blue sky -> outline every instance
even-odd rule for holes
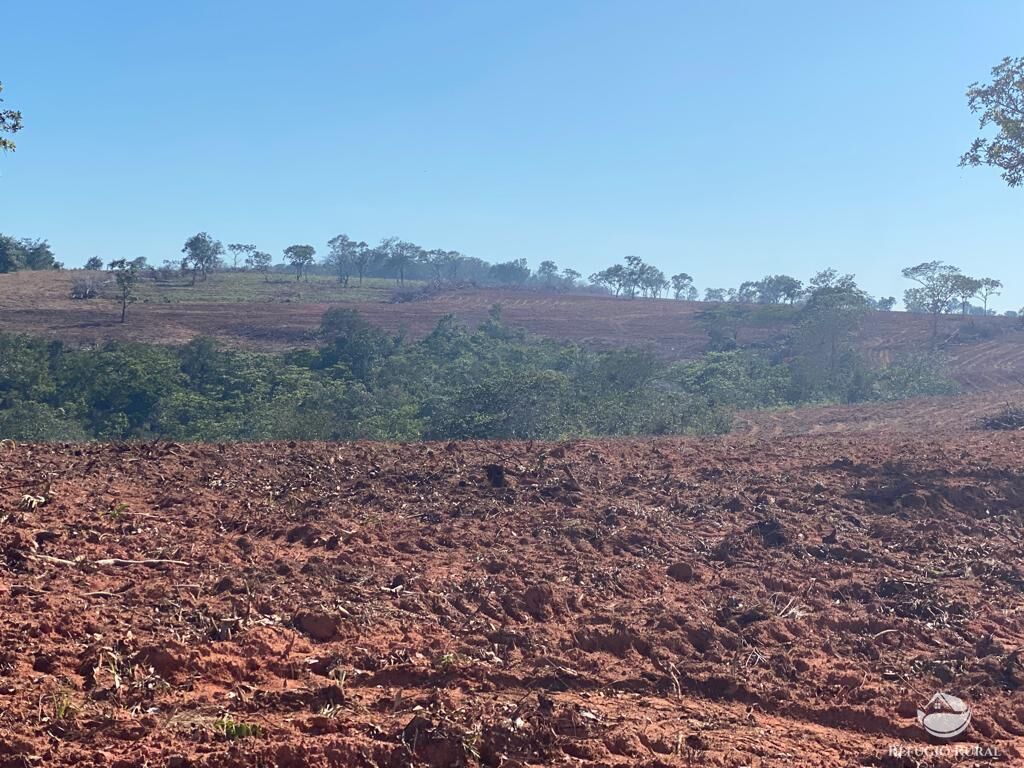
[[[340,231],[371,242],[393,234],[429,247],[452,248],[493,261],[525,257],[534,265],[549,258],[588,274],[633,253],[671,272],[688,271],[702,290],[782,271],[804,279],[825,265],[855,273],[871,293],[902,295],[901,267],[935,258],[955,263],[972,275],[1001,277],[1008,288],[993,304],[1000,310],[1024,305],[1024,260],[1020,259],[1021,190],[1007,189],[994,169],[959,169],[956,162],[977,130],[962,93],[1005,55],[1023,55],[1024,3],[995,1],[731,2],[373,2],[59,2],[8,0],[4,3],[0,67],[7,106],[23,110],[25,122],[16,153],[0,157],[0,232],[48,239],[68,266],[92,256],[176,258],[186,237],[202,229],[225,241],[249,241],[275,254],[296,241],[319,247]]]

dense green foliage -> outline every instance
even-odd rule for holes
[[[62,266],[55,260],[54,255],[48,243],[44,240],[35,240],[27,238],[17,239],[0,233],[0,273],[13,272],[20,270],[35,270],[58,269]]]
[[[574,435],[614,435],[712,433],[727,431],[732,409],[781,406],[802,399],[794,362],[750,351],[713,352],[698,361],[670,364],[641,349],[594,352],[575,345],[536,338],[501,324],[498,310],[475,331],[444,317],[428,337],[413,343],[387,334],[349,309],[335,309],[324,315],[320,347],[278,355],[223,349],[205,337],[180,347],[118,343],[90,350],[72,349],[59,343],[17,336],[0,336],[0,437],[28,440],[120,439],[161,437],[186,440],[282,439],[343,439],[556,438]],[[856,388],[837,372],[812,394],[817,398],[841,400],[889,397],[949,390],[932,360],[877,372],[860,365]]]

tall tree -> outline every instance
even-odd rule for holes
[[[128,304],[135,302],[134,288],[138,280],[139,264],[138,260],[117,259],[110,262],[108,268],[114,272],[121,300],[121,323],[125,323]]]
[[[285,248],[283,253],[296,271],[296,279],[297,281],[305,274],[308,267],[313,263],[315,254],[315,248],[307,244],[296,244]]]
[[[252,244],[232,243],[227,246],[228,251],[232,252],[232,267],[237,270],[239,258],[244,255],[246,258],[256,250],[256,246]]]
[[[803,389],[805,396],[835,388],[839,384],[841,364],[849,357],[850,342],[870,304],[867,294],[857,286],[851,275],[839,276],[831,269],[816,276],[818,284],[811,289],[807,302],[800,311],[800,316],[793,342],[795,355],[794,376],[797,387]]]
[[[970,305],[970,299],[974,298],[982,286],[981,280],[961,274],[953,275],[952,282],[953,295],[960,300],[962,314],[966,315]]]
[[[207,232],[201,232],[187,239],[181,252],[185,254],[183,261],[183,267],[192,271],[191,285],[195,285],[197,276],[201,274],[205,280],[210,272],[215,268],[224,250],[222,243],[214,239]]]
[[[987,84],[973,83],[966,92],[970,111],[975,114],[980,113],[979,129],[984,130],[990,125],[997,130],[992,138],[977,137],[960,161],[960,167],[987,165],[996,167],[1002,170],[1001,176],[1011,188],[1024,183],[1024,57],[1006,57],[991,70],[992,82]]]
[[[22,116],[20,111],[4,109],[0,109],[0,151],[14,151],[16,148],[15,142],[10,138],[6,138],[3,134],[8,134],[12,135],[22,129]],[[0,94],[3,90],[3,84],[0,82]],[[0,104],[4,99],[0,98]]]
[[[0,235],[0,273],[14,272],[24,268],[24,249],[21,242],[15,238],[10,236]]]
[[[489,276],[498,283],[505,285],[510,285],[518,287],[522,286],[531,276],[531,272],[524,257],[516,260],[495,264],[491,266],[488,272]]]
[[[673,292],[673,297],[678,300],[687,294],[693,283],[692,277],[686,273],[679,273],[674,275],[670,278]]]
[[[559,269],[556,263],[550,260],[545,260],[540,263],[537,272],[538,278],[542,280],[545,286],[549,288],[552,287],[554,281],[558,275]]]
[[[396,275],[398,283],[403,286],[407,270],[415,263],[422,260],[422,248],[410,242],[389,238],[391,242],[387,252],[389,265]]]
[[[269,282],[269,273],[272,263],[272,256],[268,253],[260,251],[253,251],[246,259],[245,265],[254,271],[265,274],[265,282]]]
[[[937,335],[938,321],[941,314],[945,312],[956,295],[958,268],[939,261],[933,261],[902,269],[903,277],[918,283],[919,287],[906,290],[904,294],[904,302],[908,309],[912,306],[919,306],[931,316],[932,337]]]
[[[988,302],[991,297],[996,295],[1000,295],[999,289],[1003,287],[1000,280],[991,278],[980,278],[979,282],[980,286],[975,295],[983,301],[983,308],[986,315],[988,314]]]
[[[381,259],[381,253],[376,249],[370,247],[365,241],[360,241],[355,247],[352,256],[353,265],[356,270],[360,285],[362,285],[364,275],[367,269],[376,262]]]
[[[339,282],[347,286],[354,260],[354,255],[357,244],[345,234],[339,234],[328,241],[328,253],[324,260],[324,264],[332,268],[337,273]]]

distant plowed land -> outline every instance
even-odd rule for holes
[[[578,342],[596,347],[647,346],[672,359],[694,358],[708,350],[709,334],[699,316],[716,305],[704,303],[548,292],[468,288],[448,291],[418,301],[392,303],[393,281],[375,280],[343,289],[334,279],[321,277],[302,282],[277,273],[267,282],[261,276],[243,273],[216,274],[192,288],[186,281],[144,284],[125,324],[119,322],[119,308],[111,297],[78,302],[69,298],[72,284],[81,271],[0,274],[0,330],[48,336],[79,344],[121,339],[157,343],[184,343],[198,335],[213,336],[235,346],[272,350],[312,345],[323,313],[333,305],[355,308],[372,323],[419,338],[428,333],[448,314],[471,326],[484,321],[494,305],[500,305],[503,321],[539,335]],[[1024,380],[1024,325],[1016,318],[943,316],[933,339],[928,317],[898,312],[873,312],[863,322],[859,343],[873,363],[883,364],[936,347],[948,357],[952,375],[970,392],[1021,385]],[[778,345],[792,329],[792,315],[780,307],[740,323],[734,336],[741,347]]]

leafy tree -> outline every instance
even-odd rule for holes
[[[24,249],[21,242],[12,237],[4,235],[0,235],[0,273],[14,272],[24,267]]]
[[[619,296],[626,288],[629,278],[626,268],[622,264],[618,264],[593,274],[589,278],[590,282],[611,291],[615,296]]]
[[[183,269],[191,269],[192,275],[191,285],[195,285],[197,277],[200,273],[205,281],[210,272],[215,268],[224,252],[223,243],[214,239],[206,232],[200,232],[186,240],[182,251],[185,255],[183,262]]]
[[[227,246],[228,251],[232,252],[232,266],[237,270],[239,258],[244,255],[247,260],[250,255],[256,251],[256,246],[252,244],[232,243]]]
[[[868,295],[856,285],[852,275],[839,276],[834,270],[824,270],[811,281],[813,287],[806,303],[801,310],[792,344],[794,355],[794,382],[799,398],[810,398],[827,394],[839,394],[844,401],[862,399],[868,394],[864,388],[867,384],[862,362],[853,351],[850,342],[870,306]]]
[[[516,260],[495,264],[491,266],[489,273],[492,279],[503,285],[509,285],[519,287],[523,285],[531,276],[531,271],[527,265],[526,259],[521,258]]]
[[[413,243],[392,238],[388,238],[380,244],[387,256],[388,265],[395,275],[399,284],[403,285],[407,270],[418,261],[422,260],[422,249]]]
[[[98,270],[102,270],[104,265],[103,261],[97,256],[93,256],[88,259],[85,264],[84,269],[92,271]]]
[[[705,293],[704,302],[724,302],[727,300],[726,289],[718,288],[706,288]]]
[[[355,310],[344,308],[333,308],[324,314],[319,334],[328,343],[321,351],[318,365],[323,368],[333,369],[337,373],[339,364],[344,365],[345,375],[350,375],[361,381],[367,381],[378,363],[391,354],[395,348],[395,342],[378,328],[365,321]]]
[[[744,281],[735,292],[734,301],[741,303],[755,303],[759,300],[760,294],[760,283],[753,281]]]
[[[127,305],[135,302],[134,289],[139,277],[139,264],[137,260],[130,260],[120,259],[111,261],[108,266],[110,270],[114,271],[121,302],[121,323],[126,322]]]
[[[339,282],[347,286],[354,262],[355,251],[359,245],[365,246],[365,243],[358,244],[345,234],[340,234],[328,241],[329,252],[324,261],[325,265],[332,267],[337,273]]]
[[[23,129],[21,111],[0,109],[0,151],[14,151],[16,147],[15,143],[12,139],[4,137],[2,134],[8,134],[12,135]],[[0,82],[0,94],[3,90],[3,84]],[[0,104],[4,100],[0,97]]]
[[[1003,287],[1001,280],[990,278],[980,278],[978,290],[975,295],[982,300],[984,313],[988,315],[988,302],[991,297],[1000,295],[999,289]]]
[[[693,279],[688,273],[679,273],[674,275],[670,279],[674,298],[678,300],[688,293],[693,284]]]
[[[265,282],[269,282],[269,273],[272,263],[272,256],[268,253],[260,251],[255,251],[246,258],[245,264],[248,268],[265,275]]]
[[[895,306],[897,301],[895,297],[882,297],[876,300],[874,303],[875,308],[880,311],[892,311]]]
[[[284,255],[291,265],[296,271],[296,280],[298,281],[306,271],[307,267],[314,263],[315,249],[313,246],[306,244],[295,244],[284,249]]]
[[[31,270],[41,270],[57,268],[59,266],[49,245],[45,240],[32,240],[26,239],[22,241],[23,257],[25,267]]]
[[[961,307],[962,314],[967,315],[970,304],[970,299],[975,297],[982,286],[981,280],[960,274],[955,274],[952,279],[952,290],[955,297],[959,298]]]
[[[562,279],[570,289],[576,287],[577,281],[582,277],[581,273],[574,269],[568,268],[562,269]]]
[[[27,238],[17,239],[4,235],[0,235],[0,273],[13,272],[22,269],[36,270],[59,269],[62,265],[54,259],[54,255],[47,241]]]
[[[434,280],[438,281],[445,280],[455,280],[460,263],[464,260],[464,256],[456,250],[435,249],[421,254],[424,262],[431,270]]]
[[[914,305],[931,315],[931,325],[933,338],[937,333],[939,316],[948,310],[950,303],[957,294],[957,280],[959,269],[939,261],[932,261],[902,269],[902,276],[919,284],[919,288],[908,289],[904,295],[904,303],[909,309]]]
[[[1001,176],[1011,188],[1018,186],[1024,181],[1024,57],[1006,57],[991,70],[992,82],[988,84],[973,83],[966,92],[970,111],[974,114],[980,113],[979,129],[983,130],[991,125],[997,130],[993,138],[977,137],[960,161],[960,167],[987,165],[996,167],[1002,170]]]
[[[803,294],[803,285],[801,281],[788,275],[768,275],[756,284],[758,296],[757,300],[762,303],[777,304],[785,302],[791,304],[795,303]]]
[[[357,273],[360,285],[362,285],[364,275],[368,268],[375,263],[381,260],[381,253],[378,249],[369,247],[367,243],[360,241],[356,246],[352,254],[352,262]]]
[[[554,280],[557,279],[559,269],[556,263],[550,260],[546,260],[541,262],[538,268],[537,273],[538,278],[543,281],[546,287],[552,287]]]

